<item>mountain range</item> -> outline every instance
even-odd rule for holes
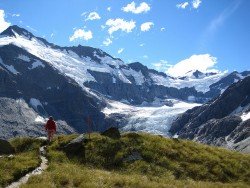
[[[11,26],[0,34],[0,114],[0,125],[1,129],[0,138],[9,138],[22,135],[36,136],[44,134],[42,126],[50,114],[56,119],[62,133],[67,133],[93,131],[103,131],[112,126],[116,126],[125,131],[143,131],[170,136],[177,135],[182,138],[194,139],[198,141],[214,145],[225,146],[226,141],[219,141],[221,137],[211,138],[208,130],[204,131],[201,127],[210,127],[209,130],[215,130],[213,120],[219,128],[226,126],[225,120],[238,122],[231,127],[227,127],[229,135],[234,133],[239,136],[231,136],[226,138],[237,140],[242,133],[241,129],[247,130],[247,125],[239,119],[240,115],[247,112],[247,108],[234,116],[228,116],[237,105],[241,105],[243,98],[249,96],[249,90],[246,91],[230,110],[222,108],[223,116],[210,116],[211,109],[206,108],[215,101],[221,101],[233,86],[237,92],[239,84],[247,85],[247,80],[249,79],[250,71],[239,72],[235,71],[230,73],[224,72],[214,72],[204,73],[197,70],[191,71],[180,77],[172,77],[166,74],[149,68],[138,62],[127,64],[120,59],[113,57],[100,49],[85,46],[61,47],[48,42],[42,38],[34,36],[31,32],[17,26]],[[201,114],[206,114],[204,119],[197,123],[195,119]],[[91,128],[86,124],[89,117],[92,121]],[[192,121],[196,129],[188,128]],[[233,131],[237,128],[241,133],[237,134]],[[244,138],[250,138],[247,132]],[[212,109],[218,106],[211,105]],[[237,96],[232,95],[232,99]]]

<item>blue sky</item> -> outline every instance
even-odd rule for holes
[[[213,69],[234,71],[235,70],[242,71],[250,69],[250,10],[250,0],[244,0],[145,0],[141,1],[113,0],[37,0],[33,1],[29,0],[0,0],[0,9],[2,12],[0,19],[0,30],[6,24],[18,25],[30,31],[37,36],[44,37],[50,42],[63,46],[71,46],[80,44],[100,48],[113,56],[123,59],[126,63],[138,61],[152,68],[175,75],[181,69],[185,71],[195,68],[206,71]]]

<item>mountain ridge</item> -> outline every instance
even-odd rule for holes
[[[181,138],[195,140],[203,143],[210,144],[227,147],[231,149],[238,148],[234,145],[245,140],[245,148],[240,148],[246,152],[250,152],[250,136],[249,132],[250,122],[248,115],[250,112],[250,76],[249,76],[238,82],[233,84],[222,94],[218,97],[211,101],[199,107],[194,108],[189,110],[183,114],[178,117],[173,123],[169,131],[173,134],[177,134]],[[246,118],[242,118],[245,113]]]
[[[57,120],[61,120],[65,122],[77,132],[85,132],[89,130],[86,120],[89,116],[93,120],[92,131],[102,131],[112,126],[116,126],[125,130],[129,129],[126,123],[130,123],[132,128],[138,127],[137,131],[144,130],[149,130],[156,134],[168,135],[168,131],[170,124],[177,115],[183,112],[180,108],[188,109],[200,103],[201,104],[211,100],[220,95],[232,84],[250,75],[250,71],[226,73],[203,73],[199,71],[193,71],[191,77],[187,77],[182,79],[169,76],[164,73],[151,69],[144,65],[138,62],[128,64],[124,63],[121,59],[113,57],[100,49],[78,45],[71,47],[61,47],[48,42],[44,39],[35,36],[31,33],[17,26],[11,26],[1,34],[0,41],[0,97],[5,97],[16,100],[21,98],[42,117],[46,118],[49,114],[54,116]],[[155,123],[160,128],[156,130],[149,129],[142,124],[149,123]],[[172,117],[163,116],[170,119],[163,120],[154,114],[163,114],[170,113]],[[145,113],[146,115],[142,117],[138,116],[132,117],[123,113],[129,113],[130,109],[133,114]],[[112,113],[116,110],[120,111],[122,114]],[[154,116],[151,120],[147,115]],[[34,101],[38,104],[35,105],[30,101]],[[116,109],[119,105],[121,109]]]

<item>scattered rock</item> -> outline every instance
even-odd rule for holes
[[[0,154],[9,154],[14,153],[15,149],[14,151],[13,145],[12,147],[11,144],[6,140],[4,140],[0,139]]]
[[[140,160],[144,159],[142,158],[140,153],[137,151],[133,151],[128,157],[124,159],[124,161],[128,162]]]
[[[112,127],[108,129],[101,134],[102,135],[115,139],[119,139],[121,136],[120,132],[119,132],[118,128]]]
[[[69,155],[83,155],[85,154],[84,143],[88,142],[87,141],[87,139],[86,139],[84,134],[81,134],[81,135],[74,139],[69,143],[65,146],[64,146],[63,150]]]

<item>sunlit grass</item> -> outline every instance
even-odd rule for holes
[[[11,140],[11,143],[14,147],[16,151],[17,152],[13,154],[13,157],[8,157],[0,158],[0,187],[3,187],[18,179],[27,173],[39,166],[40,162],[39,156],[38,153],[38,149],[42,143],[41,141],[29,138],[19,138],[17,139]]]
[[[162,137],[143,134],[130,133],[122,135],[121,139],[113,139],[97,134],[92,134],[91,139],[84,145],[85,155],[70,156],[64,152],[63,147],[77,135],[63,136],[58,136],[48,148],[48,156],[50,163],[48,170],[43,175],[32,177],[27,184],[22,187],[185,187],[246,187],[249,185],[250,165],[250,156],[220,148],[212,147],[188,141],[173,139],[166,139]],[[124,160],[135,151],[142,156],[142,160],[130,161]]]

